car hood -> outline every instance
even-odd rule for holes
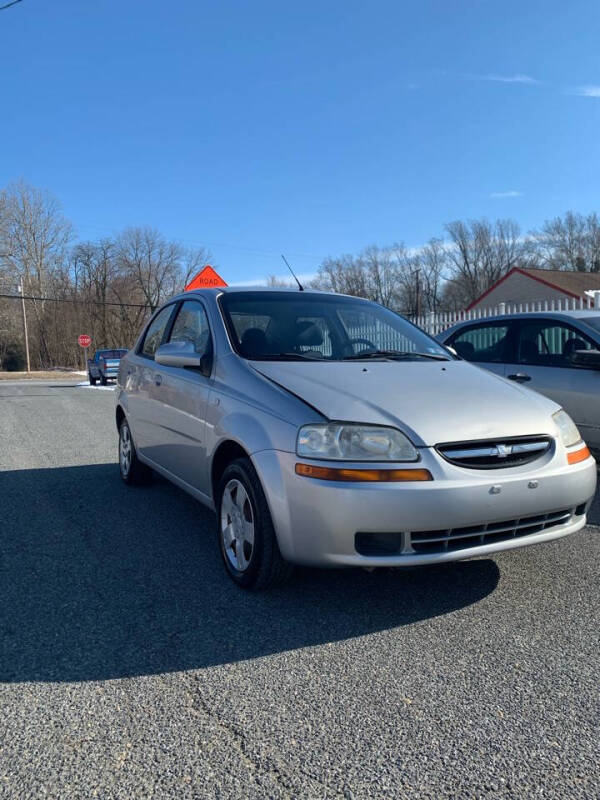
[[[557,430],[550,416],[559,408],[555,403],[540,395],[463,361],[425,362],[262,362],[256,361],[251,364],[260,374],[292,393],[329,419],[393,426],[404,430],[416,445],[431,446],[444,442],[541,434],[556,435]]]

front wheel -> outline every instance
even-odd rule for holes
[[[152,470],[146,465],[139,460],[137,454],[129,426],[126,417],[122,419],[119,429],[119,465],[121,477],[126,484],[133,485],[143,485],[149,483],[152,477]]]
[[[219,545],[226,569],[231,578],[240,586],[247,589],[260,590],[285,581],[291,575],[292,567],[281,555],[267,502],[257,474],[249,460],[244,458],[235,460],[226,469],[220,481],[217,496],[217,517]]]
[[[92,373],[88,373],[89,377],[89,382],[91,386],[95,386],[97,381],[97,379],[90,374]]]

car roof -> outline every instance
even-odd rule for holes
[[[217,287],[209,289],[203,289],[193,290],[187,293],[200,292],[204,293],[208,292],[217,294],[224,293],[236,293],[255,292],[292,293],[299,293],[300,291],[297,286],[292,285],[286,286],[279,286],[275,287],[271,286],[251,285],[232,285],[234,286]],[[303,293],[320,294],[331,294],[325,291],[311,288],[308,289],[304,288]]]
[[[552,319],[570,321],[574,319],[579,319],[583,320],[587,319],[600,317],[600,310],[575,310],[573,311],[549,311],[523,312],[508,314],[497,315],[460,320],[454,323],[451,327],[453,328],[482,323],[523,319]]]
[[[296,295],[310,295],[348,297],[361,302],[372,303],[368,299],[346,294],[310,288],[305,288],[301,291],[295,286],[275,287],[256,285],[241,285],[237,286],[216,287],[212,288],[190,290],[182,293],[171,299],[179,299],[192,296],[208,297],[215,298],[222,294],[239,294],[259,292],[262,293],[285,294]]]
[[[557,321],[572,322],[576,320],[583,322],[587,319],[596,318],[600,318],[600,309],[598,310],[549,311],[522,312],[461,320],[454,323],[439,333],[436,338],[446,337],[447,334],[453,333],[464,327],[482,324],[492,324],[499,321],[511,321],[525,319],[553,319]]]

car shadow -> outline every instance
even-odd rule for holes
[[[116,463],[0,472],[0,496],[3,500],[0,527],[1,642],[0,681],[83,681],[184,670],[254,658],[297,648],[342,640],[413,623],[453,611],[479,601],[495,589],[500,575],[496,563],[488,558],[415,570],[338,570],[299,569],[290,583],[263,594],[247,593],[232,584],[225,574],[216,543],[214,515],[166,481],[156,480],[150,487],[130,488],[121,483]]]

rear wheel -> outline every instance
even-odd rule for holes
[[[119,464],[121,476],[125,483],[132,485],[143,485],[149,483],[152,477],[152,470],[146,465],[139,461],[129,426],[125,417],[119,425]]]
[[[107,384],[107,379],[103,373],[101,373],[100,376],[100,382],[102,386],[106,386]]]
[[[226,469],[220,481],[217,496],[217,515],[219,546],[227,572],[236,583],[244,588],[258,590],[283,582],[291,575],[292,567],[281,555],[267,502],[256,472],[248,459],[242,458],[234,461]]]

